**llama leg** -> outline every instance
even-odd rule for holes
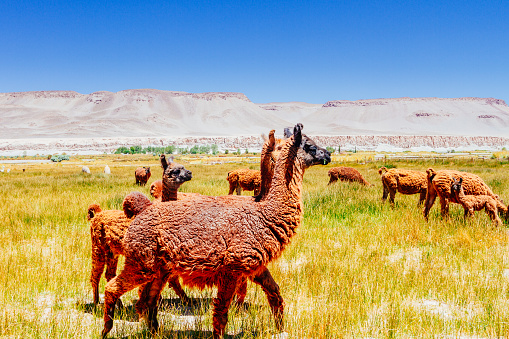
[[[492,221],[495,225],[496,226],[501,226],[502,224],[502,222],[498,215],[498,211],[496,207],[497,206],[486,206],[485,211],[488,215]]]
[[[440,197],[441,213],[442,217],[448,217],[449,215],[449,203],[448,199],[444,198],[445,197]]]
[[[151,282],[147,284],[144,290],[148,293],[145,293],[146,297],[147,313],[147,323],[150,331],[153,335],[158,331],[159,325],[157,319],[158,302],[159,302],[161,296],[161,292],[165,285],[168,279],[168,272],[164,271],[159,273],[158,277]]]
[[[382,203],[384,203],[386,201],[389,194],[389,190],[386,184],[384,182],[383,184],[383,188]],[[329,183],[330,185],[330,182]]]
[[[179,297],[183,303],[187,304],[191,301],[182,288],[181,284],[180,284],[178,276],[173,276],[168,279],[168,284],[175,292]]]
[[[95,306],[99,303],[99,284],[101,276],[104,270],[105,262],[105,256],[104,251],[100,248],[95,247],[92,252],[92,265],[91,276],[90,280],[93,290],[93,300]]]
[[[389,201],[392,206],[394,205],[394,201],[396,192],[396,190],[392,189],[390,189]]]
[[[236,190],[237,195],[241,195],[242,189],[240,185],[241,184],[238,184]]]
[[[223,337],[226,325],[228,318],[228,311],[234,294],[236,290],[238,279],[236,276],[229,275],[225,275],[218,286],[218,290],[216,298],[214,298],[213,303],[214,308],[213,313],[213,339],[219,339]]]
[[[229,191],[228,195],[232,195],[236,188],[236,186],[232,183],[230,181],[229,187],[230,185],[229,190]]]
[[[106,268],[105,277],[107,282],[114,278],[116,276],[116,272],[118,261],[118,255],[114,255],[111,251],[108,251],[106,261]],[[123,308],[123,305],[121,300],[120,297],[117,301],[117,307],[119,308]]]
[[[113,254],[114,253],[109,252],[107,255],[105,277],[107,281],[109,281],[116,276],[116,272],[118,261],[118,256]]]
[[[105,293],[104,318],[104,327],[102,333],[102,338],[106,338],[113,326],[114,313],[115,305],[120,296],[138,286],[145,283],[151,279],[146,276],[139,273],[139,268],[130,266],[127,262],[125,268],[119,275],[115,277],[106,284]]]
[[[236,295],[236,299],[235,303],[236,307],[240,308],[244,303],[245,298],[247,293],[247,278],[245,277],[241,277],[238,282],[235,293]]]
[[[431,187],[429,181],[428,182],[428,190],[426,196],[425,207],[423,213],[424,216],[427,222],[428,218],[429,212],[435,201],[437,195],[435,190]]]
[[[258,275],[254,277],[253,281],[257,284],[260,285],[267,296],[269,304],[273,313],[275,320],[275,324],[278,331],[282,333],[284,326],[283,320],[284,312],[284,302],[279,290],[279,286],[274,280],[267,268],[263,272]]]
[[[422,205],[423,203],[426,199],[426,191],[421,191],[420,194],[418,204],[418,206]]]

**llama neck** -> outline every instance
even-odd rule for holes
[[[297,147],[288,147],[282,151],[274,169],[274,174],[268,195],[264,201],[263,210],[264,215],[273,222],[274,227],[278,228],[279,240],[285,244],[289,242],[291,236],[295,233],[295,229],[301,224],[303,212],[302,195],[302,182],[305,169],[302,162],[297,157]]]
[[[461,187],[459,191],[455,191],[455,196],[457,201],[461,204],[463,204],[465,196],[463,187]]]
[[[162,191],[161,200],[162,202],[169,201],[173,201],[177,200],[177,193],[180,186],[180,184],[178,184],[172,181],[163,181],[163,187]]]

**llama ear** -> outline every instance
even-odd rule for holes
[[[168,164],[166,158],[164,154],[161,154],[160,157],[161,167],[162,165],[163,171],[167,168]]]
[[[291,127],[286,127],[284,130],[284,137],[286,138],[290,138],[292,136]]]
[[[272,147],[274,147],[275,143],[275,138],[274,136],[275,130],[271,130],[269,133],[269,137],[268,138],[269,142],[269,146]]]
[[[300,145],[302,141],[302,134],[301,132],[303,128],[303,124],[299,123],[295,125],[294,130],[294,134],[293,132],[294,138],[294,144],[296,145]]]
[[[459,181],[459,184],[462,184],[463,180],[462,176]]]

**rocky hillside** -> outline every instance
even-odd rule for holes
[[[224,140],[224,146],[231,144],[230,140],[237,140],[233,148],[243,148],[262,133],[266,133],[273,128],[280,132],[287,126],[302,122],[308,135],[327,137],[327,144],[345,144],[350,141],[372,147],[382,143],[401,147],[405,145],[439,147],[464,143],[468,144],[507,145],[509,136],[509,108],[503,100],[488,98],[412,98],[376,99],[352,101],[342,100],[330,101],[324,104],[312,104],[300,102],[256,104],[240,93],[192,93],[143,89],[116,92],[96,92],[88,95],[70,91],[57,91],[0,93],[0,150],[15,147],[42,147],[51,144],[69,144],[73,147],[89,147],[93,144],[101,144],[103,148],[117,147],[134,138],[146,144],[156,139],[158,144],[172,140],[193,143],[190,138],[197,143],[203,137]]]

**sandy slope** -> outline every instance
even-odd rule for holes
[[[156,138],[160,144],[164,138],[258,136],[274,128],[279,131],[298,122],[304,123],[306,133],[311,135],[334,136],[427,136],[434,135],[438,136],[509,137],[509,108],[503,100],[488,98],[412,98],[378,99],[351,101],[342,100],[330,101],[322,105],[299,102],[255,104],[242,93],[191,93],[145,89],[116,92],[97,92],[87,95],[69,91],[57,91],[0,93],[0,150],[15,147],[30,147],[36,144],[41,148],[50,143],[81,144],[114,143],[122,138],[143,138],[147,143],[148,137]]]

